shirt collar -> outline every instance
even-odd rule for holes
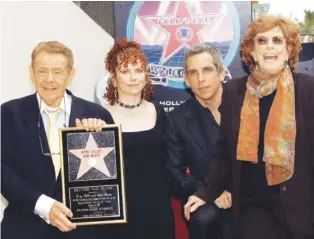
[[[40,110],[41,115],[45,109],[49,110],[50,111],[56,111],[60,107],[62,112],[66,112],[66,113],[68,116],[70,112],[71,102],[71,98],[65,91],[64,95],[59,106],[57,107],[51,107],[46,104],[40,97],[37,91],[36,96]]]

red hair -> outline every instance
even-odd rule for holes
[[[116,76],[116,70],[122,66],[127,67],[128,64],[135,64],[139,61],[141,62],[144,73],[145,71],[146,84],[142,92],[142,98],[146,100],[150,100],[153,95],[153,89],[151,80],[149,78],[147,70],[148,63],[145,55],[142,51],[139,44],[134,41],[129,41],[124,38],[120,38],[120,40],[115,43],[107,55],[105,62],[106,69],[113,75],[108,81],[108,85],[106,88],[106,92],[104,96],[109,102],[112,106],[117,100],[117,96],[115,93],[116,90],[113,81]]]
[[[255,36],[259,33],[268,31],[275,27],[279,27],[283,33],[287,44],[287,47],[291,49],[288,61],[289,67],[293,70],[298,62],[299,59],[298,56],[302,48],[301,45],[301,41],[299,33],[300,33],[300,29],[298,24],[287,18],[281,16],[267,15],[263,15],[256,20],[250,23],[248,27],[248,30],[242,41],[241,47],[242,51],[242,58],[244,62],[249,66],[250,72],[254,68],[255,62],[253,58],[250,53],[254,50],[254,40]]]

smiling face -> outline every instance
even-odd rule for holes
[[[62,99],[64,95],[66,88],[73,78],[74,74],[74,69],[69,69],[68,58],[67,60],[66,56],[60,53],[50,53],[43,51],[37,54],[35,58],[32,66],[30,66],[30,74],[32,82],[33,82],[38,93],[41,98],[48,106],[55,107],[59,106]]]
[[[275,27],[268,31],[257,34],[254,39],[254,48],[251,54],[255,61],[257,61],[261,71],[267,73],[271,75],[276,75],[280,73],[284,67],[286,62],[289,58],[289,52],[287,44],[283,33],[279,27]]]

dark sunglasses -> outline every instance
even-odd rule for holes
[[[257,37],[256,36],[256,40],[257,44],[262,45],[264,45],[268,43],[269,39],[269,37],[261,36]],[[283,43],[284,42],[284,38],[280,36],[273,36],[271,39],[273,44],[275,45],[279,45]]]

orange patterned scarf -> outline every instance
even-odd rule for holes
[[[259,126],[259,99],[272,93],[277,87],[277,92],[270,110],[265,129],[263,161],[265,162],[265,168],[268,185],[274,185],[279,184],[291,178],[293,174],[294,170],[295,142],[296,134],[295,105],[295,92],[293,78],[290,70],[284,69],[276,82],[272,81],[268,81],[263,79],[262,73],[256,72],[249,76],[246,86],[247,88],[243,105],[241,112],[240,125],[240,129],[237,148],[237,159],[243,161],[250,161],[256,164],[258,163]]]

